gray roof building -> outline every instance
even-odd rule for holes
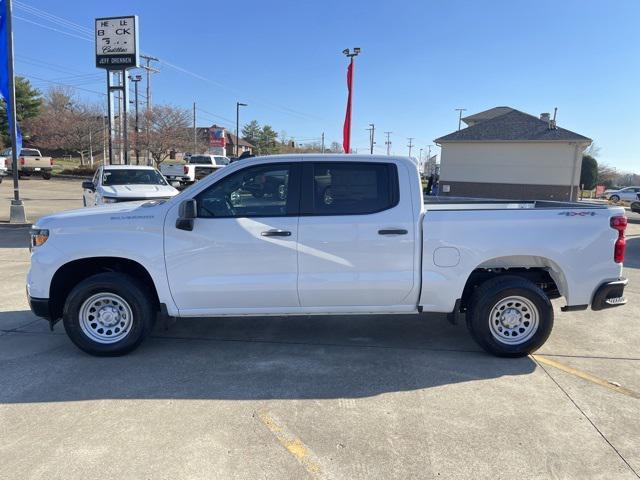
[[[496,107],[464,118],[463,120],[471,126],[435,139],[436,143],[471,141],[561,141],[592,142],[589,138],[571,131],[555,126],[552,120],[543,119],[509,107]]]

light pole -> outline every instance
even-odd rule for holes
[[[136,165],[139,165],[139,126],[138,89],[138,84],[142,79],[142,75],[136,75],[134,76],[129,76],[129,79],[134,82],[135,109],[135,145]]]
[[[248,106],[248,105],[244,103],[236,102],[236,132],[235,151],[235,155],[236,159],[238,157],[239,143],[239,111],[240,107],[244,107]]]
[[[6,15],[5,24],[7,38],[6,39],[7,52],[8,56],[9,98],[4,99],[7,103],[7,111],[10,117],[8,122],[9,130],[12,146],[12,168],[14,197],[11,201],[10,210],[10,223],[26,223],[26,218],[24,206],[19,194],[18,156],[21,154],[18,150],[17,139],[18,135],[17,130],[16,103],[14,67],[13,35],[12,26],[12,0],[6,0],[6,11],[0,13]]]
[[[348,94],[347,109],[344,128],[344,133],[343,146],[346,145],[345,151],[348,155],[350,149],[351,131],[351,116],[353,92],[354,66],[354,58],[359,54],[361,50],[359,47],[355,47],[351,52],[350,49],[344,49],[342,53],[350,59],[348,71]]]

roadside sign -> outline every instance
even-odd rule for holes
[[[596,197],[600,197],[600,196],[604,195],[605,190],[605,186],[603,185],[597,185],[596,188]]]
[[[121,17],[104,17],[95,19],[96,61],[96,67],[112,70],[125,70],[131,68],[135,68],[139,66],[138,32],[138,16],[123,16]]]
[[[226,137],[226,133],[224,128],[216,127],[209,127],[209,153],[216,155],[225,155]]]

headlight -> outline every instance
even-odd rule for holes
[[[49,230],[45,229],[32,228],[30,232],[30,250],[36,249],[34,248],[41,246],[48,240],[49,236]]]
[[[111,197],[103,197],[102,201],[104,202],[102,203],[117,203],[117,198]]]

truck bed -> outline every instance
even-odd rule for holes
[[[600,204],[575,202],[489,200],[488,199],[425,198],[422,226],[423,239],[422,254],[422,286],[420,305],[426,310],[447,312],[452,310],[471,273],[477,270],[520,268],[536,268],[548,271],[569,306],[584,306],[590,304],[594,291],[603,280],[617,280],[621,276],[622,266],[613,259],[614,244],[619,234],[610,225],[611,216],[624,216],[624,209]]]

